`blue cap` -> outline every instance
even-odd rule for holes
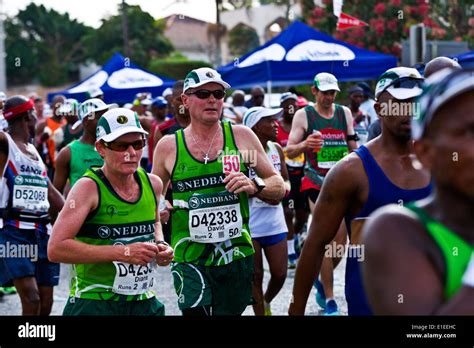
[[[152,103],[153,106],[162,107],[167,106],[168,104],[168,103],[164,97],[160,96],[156,98],[155,98]]]

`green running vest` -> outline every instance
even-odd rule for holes
[[[415,203],[411,203],[407,205],[408,209],[415,213],[426,229],[439,247],[444,257],[446,267],[444,293],[446,299],[449,299],[455,295],[462,286],[462,278],[470,261],[474,248],[451,230],[435,220],[422,209],[415,205]]]
[[[172,245],[174,249],[174,261],[190,263],[205,266],[221,266],[254,254],[248,223],[249,219],[249,211],[248,196],[245,192],[236,195],[225,190],[223,168],[232,171],[241,171],[248,177],[248,168],[244,163],[235,143],[230,122],[221,122],[224,135],[224,147],[218,158],[205,164],[193,158],[186,146],[183,129],[176,132],[176,142],[177,154],[173,171],[171,175],[173,204],[172,221]]]
[[[154,241],[157,201],[146,171],[139,167],[134,175],[140,187],[140,193],[138,201],[134,203],[130,203],[120,198],[103,174],[101,170],[87,170],[84,176],[91,178],[97,184],[99,199],[99,204],[96,210],[92,211],[83,224],[75,239],[88,244],[97,245],[124,245],[139,242]],[[153,276],[156,264],[141,266],[120,262],[110,262],[94,264],[73,264],[73,272],[70,297],[98,300],[131,301],[150,299],[156,295],[150,290],[153,285]]]
[[[103,164],[103,160],[99,154],[96,150],[94,145],[86,144],[83,143],[78,140],[74,140],[73,142],[69,144],[71,156],[70,159],[70,172],[69,176],[70,184],[71,188],[84,174],[90,167],[101,167]]]
[[[347,135],[347,123],[343,107],[335,103],[333,118],[327,119],[321,116],[313,106],[306,106],[305,110],[307,118],[308,126],[305,136],[305,139],[315,131],[321,132],[324,141],[323,146],[317,153],[313,150],[306,150],[305,153],[306,162],[305,167],[305,176],[309,178],[316,186],[321,187],[325,176],[330,169],[340,160],[348,154]]]

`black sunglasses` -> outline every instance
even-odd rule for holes
[[[423,84],[423,79],[408,77],[402,77],[391,82],[388,86],[383,89],[385,90],[389,88],[389,87],[400,88],[405,88],[410,89],[416,87],[422,88]]]
[[[193,92],[189,92],[185,94],[189,95],[193,94],[195,95],[200,99],[205,99],[209,98],[211,94],[217,99],[222,99],[225,97],[226,93],[224,90],[218,90],[210,91],[212,90],[200,89],[202,90],[197,90]]]
[[[116,141],[110,142],[102,142],[106,148],[111,149],[109,150],[121,152],[125,151],[130,147],[128,146],[132,146],[134,150],[139,150],[145,147],[146,143],[145,139],[141,139],[134,142],[129,143],[127,142],[120,142]]]

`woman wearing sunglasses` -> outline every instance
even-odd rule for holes
[[[89,169],[83,177],[73,187],[53,229],[48,256],[53,261],[73,264],[73,274],[70,298],[64,310],[64,315],[164,315],[164,306],[157,299],[152,290],[156,265],[167,266],[173,258],[173,250],[163,240],[156,197],[160,197],[162,190],[162,183],[159,177],[147,173],[139,166],[147,134],[140,125],[136,112],[123,108],[116,108],[105,113],[98,122],[96,148],[105,163],[101,168]]]

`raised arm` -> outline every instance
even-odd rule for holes
[[[300,109],[294,114],[291,130],[289,135],[287,147],[286,149],[288,157],[293,158],[297,157],[306,150],[308,145],[304,137],[308,126],[307,122],[306,113],[304,109]]]

